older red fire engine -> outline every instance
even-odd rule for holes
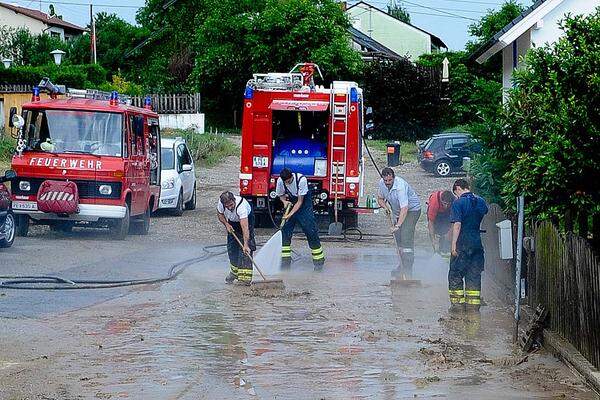
[[[345,226],[355,226],[357,221],[356,209],[363,189],[362,137],[364,128],[362,91],[355,82],[334,81],[330,88],[315,85],[313,77],[316,71],[322,77],[319,67],[313,63],[299,64],[288,73],[255,74],[248,83],[244,95],[240,181],[240,194],[252,202],[259,221],[269,221],[263,217],[275,209],[275,190],[276,178],[284,167],[306,176],[312,189],[314,208],[317,214],[333,218],[333,208],[336,203]]]
[[[34,90],[32,101],[23,105],[22,115],[12,115],[11,121],[18,130],[17,152],[12,158],[12,168],[19,176],[12,184],[13,209],[17,219],[17,234],[27,235],[30,221],[48,225],[53,229],[67,231],[76,224],[81,225],[108,227],[115,238],[122,239],[129,233],[148,234],[151,212],[157,209],[160,191],[159,115],[152,111],[148,99],[145,108],[132,107],[121,100],[116,92],[107,93],[90,90],[70,90],[65,99],[56,98],[65,91],[45,79]],[[51,99],[40,101],[39,92],[41,87],[49,91]]]

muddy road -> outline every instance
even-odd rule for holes
[[[30,291],[0,290],[0,399],[372,399],[433,398],[516,399],[595,398],[581,380],[553,357],[542,350],[525,358],[511,344],[511,312],[484,288],[486,303],[480,315],[449,315],[446,285],[447,263],[430,253],[423,216],[419,224],[415,268],[417,277],[423,281],[422,288],[404,288],[390,285],[390,271],[396,267],[396,254],[389,239],[369,238],[357,243],[325,242],[327,261],[324,273],[314,273],[305,240],[292,242],[299,255],[291,271],[282,275],[286,285],[286,293],[251,292],[248,288],[224,285],[228,261],[218,248],[209,249],[215,255],[186,269],[176,280],[161,284],[98,290]],[[138,279],[165,275],[171,264],[201,255],[205,246],[223,242],[224,234],[215,217],[214,203],[221,190],[237,187],[237,157],[231,157],[215,168],[199,170],[199,207],[181,217],[159,216],[153,220],[149,237],[131,237],[125,242],[110,241],[102,231],[74,230],[73,234],[58,234],[41,227],[32,229],[32,237],[18,238],[13,248],[0,252],[0,275],[56,275],[73,279]],[[451,183],[452,179],[436,179],[407,164],[397,169],[415,188],[425,202],[428,192]],[[383,215],[368,215],[361,218],[360,227],[365,233],[386,233]],[[370,168],[367,193],[375,193],[376,175]],[[262,239],[272,232],[260,230]]]

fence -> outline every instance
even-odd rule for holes
[[[551,222],[539,222],[532,227],[533,245],[525,250],[522,277],[526,277],[526,303],[533,307],[542,304],[549,312],[548,328],[557,333],[570,343],[589,361],[596,367],[600,369],[600,261],[588,241],[572,233],[561,234]],[[503,291],[514,299],[514,283],[515,275],[514,260],[501,260],[499,256],[498,229],[494,224],[507,218],[498,205],[492,204],[488,213],[481,224],[486,233],[482,235],[485,249],[485,276],[492,279]],[[513,238],[516,238],[516,228],[513,224]]]
[[[0,84],[0,93],[31,93],[33,87],[31,85],[19,84]]]
[[[152,101],[152,110],[160,114],[196,114],[200,113],[201,97],[199,93],[194,94],[157,94],[149,95]],[[139,107],[143,107],[146,96],[136,96],[132,98],[132,105]]]
[[[537,224],[535,231],[535,292],[530,295],[530,305],[542,303],[549,311],[550,329],[558,333],[575,347],[587,359],[596,367],[600,369],[600,262],[587,241],[572,234],[561,235],[549,221]]]

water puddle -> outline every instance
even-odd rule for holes
[[[505,326],[511,315],[498,319],[492,306],[483,310],[480,316],[455,318],[448,315],[444,265],[428,265],[417,273],[431,282],[425,287],[391,291],[389,283],[394,254],[378,249],[328,254],[327,270],[320,274],[313,273],[309,262],[300,263],[284,276],[287,291],[262,295],[237,287],[212,285],[209,292],[186,286],[185,279],[176,286],[163,287],[167,298],[175,297],[169,290],[184,292],[177,302],[166,304],[157,302],[131,308],[109,320],[99,320],[96,338],[102,342],[102,349],[86,355],[87,365],[106,371],[109,377],[93,376],[84,384],[101,388],[115,397],[192,399],[201,398],[316,398],[337,399],[437,397],[453,397],[453,393],[470,393],[468,397],[482,399],[515,398],[553,398],[555,392],[542,393],[538,386],[521,385],[501,366],[492,360],[511,357],[510,332]],[[558,385],[563,392],[570,388]]]

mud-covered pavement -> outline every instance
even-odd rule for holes
[[[511,313],[487,289],[481,315],[449,316],[446,286],[447,263],[429,253],[421,217],[415,268],[424,285],[418,289],[390,286],[390,273],[397,261],[390,241],[373,238],[354,244],[325,243],[327,262],[324,273],[313,273],[305,241],[295,240],[294,247],[302,257],[282,276],[287,287],[285,293],[255,293],[244,287],[223,285],[227,257],[221,254],[187,268],[176,280],[163,284],[104,290],[68,291],[0,291],[0,399],[219,399],[242,398],[287,399],[397,399],[401,398],[548,399],[562,398],[591,399],[595,397],[570,370],[542,350],[525,358],[511,346]],[[221,242],[223,234],[214,217],[214,200],[222,189],[236,186],[237,160],[233,157],[211,171],[200,170],[200,208],[179,218],[163,216],[154,220],[150,237],[132,237],[125,242],[109,241],[102,232],[76,230],[72,235],[54,234],[38,227],[30,238],[18,238],[13,248],[0,252],[0,274],[50,274],[73,278],[121,279],[163,276],[171,264],[200,255],[204,245]],[[399,169],[421,194],[450,181],[434,179],[408,164]],[[361,230],[381,234],[386,222],[377,214],[361,219]],[[375,177],[371,174],[370,187],[374,187]]]

